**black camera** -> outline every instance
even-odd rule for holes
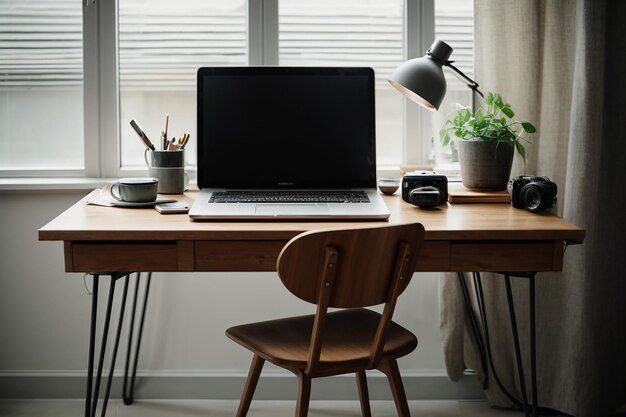
[[[434,172],[418,172],[406,174],[402,179],[402,196],[403,200],[414,205],[422,207],[428,207],[435,206],[446,203],[448,198],[448,181],[446,175],[439,175]]]
[[[513,207],[520,208],[524,208],[532,212],[536,212],[542,209],[552,207],[556,204],[557,198],[557,185],[547,177],[525,176],[520,176],[511,179],[506,187],[511,197],[511,203]]]

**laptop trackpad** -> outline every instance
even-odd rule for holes
[[[292,215],[312,215],[329,214],[330,211],[327,204],[321,203],[323,204],[257,204],[255,212],[261,215],[276,215],[280,216],[283,215],[287,216]]]

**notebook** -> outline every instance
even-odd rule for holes
[[[193,220],[219,220],[232,219],[273,220],[324,219],[385,220],[390,213],[376,188],[374,71],[370,68],[286,67],[205,67],[198,70],[197,86],[198,184],[201,192],[188,213]]]

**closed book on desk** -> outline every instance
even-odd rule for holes
[[[498,191],[485,191],[471,190],[463,186],[462,183],[452,182],[448,184],[448,201],[453,204],[474,203],[510,203],[510,196],[506,190]]]

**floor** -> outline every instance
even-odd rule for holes
[[[113,400],[108,404],[107,417],[235,417],[238,401],[214,400],[140,400],[131,406],[126,406],[119,400]],[[522,412],[492,408],[484,401],[410,401],[410,409],[412,417],[523,417]],[[0,417],[79,417],[84,415],[84,400],[0,400]],[[357,417],[361,416],[359,403],[355,401],[312,401],[310,405],[309,417]],[[294,415],[295,401],[253,401],[248,417],[289,417]],[[397,417],[393,402],[389,401],[371,401],[372,415],[376,417]]]

